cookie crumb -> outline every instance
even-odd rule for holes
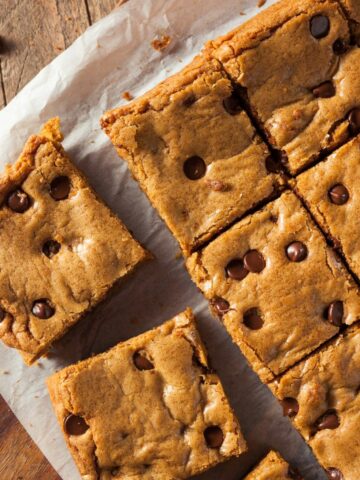
[[[167,35],[163,35],[158,38],[154,39],[151,43],[152,48],[158,51],[162,51],[168,47],[172,40],[173,39],[169,36]]]
[[[239,15],[243,16],[247,14],[243,11],[241,11],[240,10]]]
[[[3,375],[8,375],[11,373],[9,371],[5,370],[4,370],[0,373]]]
[[[134,98],[132,94],[128,91],[126,91],[122,94],[122,98],[125,100],[130,101]]]
[[[214,191],[225,191],[227,188],[226,184],[223,182],[219,180],[208,179],[207,181],[206,179],[206,183],[209,188]]]
[[[259,8],[260,8],[265,5],[266,1],[267,0],[259,0],[257,5],[258,7]]]

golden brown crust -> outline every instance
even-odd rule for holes
[[[27,363],[31,363],[47,351],[50,345],[59,338],[90,309],[103,299],[110,287],[150,255],[134,240],[121,222],[96,195],[83,175],[71,162],[58,142],[61,138],[58,119],[53,119],[46,124],[40,135],[30,137],[18,161],[7,169],[0,182],[0,195],[2,202],[0,213],[0,259],[1,281],[0,289],[1,307],[6,312],[0,324],[0,337],[4,343],[21,351]],[[27,196],[30,205],[24,213],[17,213],[8,207],[7,194],[20,187]],[[70,190],[67,199],[57,201],[51,196],[50,185],[54,178],[62,176],[70,178]],[[34,302],[46,298],[56,311],[47,319],[36,318],[32,311]],[[43,251],[44,246],[49,240],[58,242],[60,250],[54,257],[48,257]]]
[[[242,220],[212,242],[202,250],[193,254],[187,261],[186,265],[194,281],[208,299],[216,305],[216,299],[220,298],[229,303],[221,318],[233,341],[238,345],[262,380],[267,383],[310,353],[338,332],[339,328],[325,320],[324,312],[331,303],[338,300],[343,301],[345,311],[343,322],[350,325],[360,318],[360,296],[355,283],[336,257],[333,251],[327,247],[326,242],[297,198],[290,192],[285,192],[279,199],[269,204],[262,210]],[[243,259],[248,251],[257,250],[265,259],[265,268],[259,273],[249,273],[241,280],[232,279],[226,272],[228,263],[236,259]],[[307,250],[307,257],[302,262],[291,262],[286,255],[287,246],[296,241],[302,242]],[[264,322],[259,329],[250,329],[244,320],[246,312],[255,308]]]
[[[336,469],[340,471],[345,479],[354,480],[360,477],[359,445],[354,440],[358,434],[360,418],[360,399],[358,394],[360,378],[360,334],[359,325],[356,324],[316,353],[292,369],[271,385],[272,390],[279,399],[292,398],[298,400],[299,410],[292,422],[308,443],[317,459],[325,469]],[[332,414],[331,428],[317,428],[319,420],[327,414]]]
[[[289,465],[276,451],[271,451],[259,464],[251,473],[246,476],[244,480],[288,480],[293,477],[289,477]]]
[[[84,479],[91,480],[116,478],[141,480],[178,478],[182,479],[201,472],[233,455],[240,455],[246,448],[238,423],[225,396],[219,378],[208,370],[206,352],[196,329],[195,320],[189,309],[157,328],[119,344],[107,352],[65,369],[49,378],[47,383],[52,401],[69,448]],[[83,417],[90,428],[83,434],[78,436],[70,435],[64,428],[64,420],[70,413]],[[218,426],[222,431],[224,439],[220,448],[208,448],[203,433],[208,426]],[[134,364],[135,352],[141,352],[154,367],[149,370],[138,370]],[[111,478],[111,471],[115,472]]]

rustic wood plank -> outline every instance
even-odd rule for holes
[[[10,410],[4,400],[0,397],[0,478],[10,480],[10,479],[23,480],[62,480],[50,465],[37,447],[30,439],[25,431]]]
[[[0,35],[5,41],[5,51],[2,55],[1,60],[3,83],[7,101],[11,100],[22,87],[41,69],[73,42],[89,25],[89,21],[85,1],[81,0],[69,0],[65,1],[49,0],[0,0]]]
[[[103,1],[95,0],[86,0],[88,6],[88,10],[91,21],[91,23],[95,23],[95,22],[111,12],[115,8],[125,2],[127,0],[101,0]]]

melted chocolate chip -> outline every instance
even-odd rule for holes
[[[296,416],[299,411],[299,406],[298,402],[295,398],[289,397],[285,397],[281,402],[283,409],[283,415],[291,418]]]
[[[328,194],[330,200],[333,204],[338,205],[344,205],[349,199],[349,193],[346,187],[342,184],[337,184],[335,185],[329,189]]]
[[[327,36],[330,30],[330,22],[328,17],[320,14],[321,15],[316,15],[311,18],[310,23],[310,30],[311,34],[314,38],[319,39],[323,38]]]
[[[65,418],[64,423],[64,428],[67,434],[73,436],[77,436],[82,435],[87,431],[89,427],[86,423],[84,419],[82,417],[71,414]]]
[[[220,448],[224,440],[224,436],[222,431],[220,427],[216,426],[211,426],[206,428],[204,432],[204,436],[206,441],[207,446],[210,448],[216,449]]]
[[[340,423],[336,410],[331,409],[317,419],[315,423],[315,426],[317,430],[331,429],[336,429],[340,424]]]
[[[19,188],[8,195],[7,200],[7,204],[9,208],[13,211],[17,213],[23,213],[30,208],[30,199],[28,195],[21,189]]]
[[[50,194],[54,200],[58,201],[66,199],[68,196],[70,191],[70,187],[71,187],[69,178],[65,176],[59,176],[54,179],[53,180],[50,185]]]
[[[227,276],[235,280],[242,280],[247,276],[249,272],[244,266],[244,262],[240,259],[235,259],[230,261],[227,265],[225,269]]]
[[[217,314],[221,317],[226,313],[229,311],[230,307],[229,302],[224,299],[220,297],[216,297],[211,302]]]
[[[263,321],[259,312],[256,308],[251,308],[245,312],[243,317],[243,321],[246,327],[252,330],[258,330],[262,328],[264,322]]]
[[[51,305],[48,299],[39,299],[34,302],[32,308],[32,314],[38,318],[41,319],[47,319],[53,316],[55,312],[55,310]]]
[[[147,370],[151,370],[155,367],[154,366],[144,355],[139,352],[135,352],[133,356],[133,362],[137,369],[142,371]]]
[[[286,250],[286,254],[288,258],[291,262],[301,262],[306,259],[308,254],[307,247],[302,242],[298,241],[293,242],[287,246]]]
[[[193,156],[188,158],[185,162],[183,166],[183,169],[184,173],[188,179],[193,180],[197,180],[201,178],[205,175],[206,171],[206,165],[204,161],[201,157],[197,156]]]
[[[244,259],[244,265],[246,269],[253,273],[259,273],[265,268],[266,264],[265,260],[262,254],[256,250],[250,250],[245,254]]]
[[[354,108],[354,109],[350,111],[348,115],[349,127],[350,133],[353,135],[357,135],[360,131],[360,108]]]
[[[327,475],[329,479],[330,480],[344,480],[344,477],[340,470],[339,470],[335,468],[331,467],[327,469]]]
[[[314,88],[313,88],[312,92],[315,97],[318,98],[330,98],[334,96],[336,92],[335,88],[332,82],[331,81],[327,81]]]
[[[343,321],[344,311],[343,302],[341,301],[333,301],[328,307],[325,312],[325,317],[332,325],[340,327],[342,325]]]
[[[190,94],[183,102],[183,105],[187,108],[188,108],[193,105],[196,101],[196,96],[194,94]]]
[[[234,92],[229,96],[223,102],[224,109],[231,115],[235,115],[239,113],[243,110],[240,97]]]
[[[61,246],[57,241],[53,240],[48,240],[43,244],[42,251],[48,258],[51,258],[58,253],[61,247]]]
[[[6,315],[6,313],[0,306],[0,323],[3,321]]]
[[[339,39],[336,40],[333,45],[333,50],[336,55],[341,55],[347,52],[348,48],[348,47],[347,43],[343,40],[339,38]]]

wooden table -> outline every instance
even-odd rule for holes
[[[122,2],[118,0],[0,0],[0,109],[4,107],[38,72],[42,68],[66,48],[90,25],[108,13]],[[14,416],[0,395],[0,480],[61,480],[43,456]]]

